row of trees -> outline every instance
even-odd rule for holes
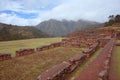
[[[113,16],[115,15],[111,15],[107,18],[109,18],[109,21],[107,22],[105,22],[105,26],[111,26],[116,23],[120,23],[120,15]]]

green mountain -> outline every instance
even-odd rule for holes
[[[15,40],[23,39],[38,38],[44,37],[48,37],[50,36],[40,30],[34,27],[25,26],[23,27],[18,26],[14,25],[11,25],[0,23],[0,41]]]

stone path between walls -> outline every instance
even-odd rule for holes
[[[73,80],[98,80],[98,77],[99,73],[103,70],[105,59],[106,61],[107,53],[104,53],[100,52],[100,54],[87,66],[89,67],[86,67],[80,75],[76,78]]]

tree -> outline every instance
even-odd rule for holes
[[[111,19],[110,21],[109,19],[109,25],[112,26],[112,23],[113,25],[115,21]]]
[[[104,25],[107,26],[111,26],[115,23],[116,23],[120,22],[120,15],[115,15],[117,16],[111,15],[107,18],[109,18],[109,21],[107,23],[106,21]]]
[[[114,20],[115,16],[114,18],[114,15],[110,15],[108,18],[110,19],[108,20]]]
[[[120,15],[116,15],[115,17],[115,21],[116,23],[120,22]]]

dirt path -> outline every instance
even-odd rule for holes
[[[101,70],[102,72],[102,70],[104,66],[104,61],[106,60],[107,54],[108,53],[102,53],[102,52],[92,61],[94,62],[91,62],[89,66],[84,70],[83,71],[78,77],[73,80],[98,80],[98,75]]]
[[[104,64],[104,63],[107,58],[109,52],[112,48],[113,44],[114,46],[115,40],[113,37],[105,46],[98,56],[92,61],[94,62],[90,62],[92,63],[85,69],[83,71],[76,79],[73,80],[98,80],[98,76],[101,71],[103,70],[105,65]],[[113,79],[111,80],[115,80],[117,79]]]

